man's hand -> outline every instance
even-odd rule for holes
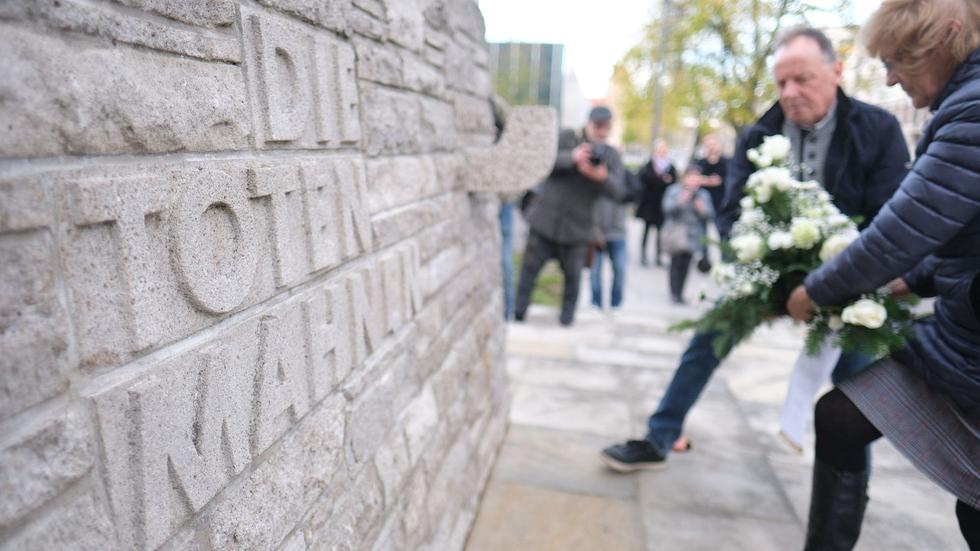
[[[816,310],[816,305],[810,298],[804,285],[799,285],[791,294],[786,304],[786,308],[792,318],[805,322],[810,320],[813,316]]]
[[[608,169],[605,163],[601,163],[598,165],[593,165],[587,160],[584,165],[578,166],[578,170],[587,178],[598,184],[604,183],[608,177]]]
[[[887,284],[887,286],[892,295],[897,298],[912,294],[912,291],[905,280],[901,277],[895,279]]]
[[[582,143],[572,150],[572,158],[577,170],[587,178],[596,183],[604,183],[608,177],[608,168],[604,162],[597,165],[593,165],[590,160],[592,153],[592,145],[588,143]]]
[[[584,163],[588,163],[592,153],[592,145],[588,143],[582,143],[575,147],[572,152],[572,159],[577,168]]]

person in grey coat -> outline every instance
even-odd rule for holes
[[[553,173],[535,189],[535,197],[528,208],[527,219],[530,228],[522,264],[515,305],[515,320],[523,322],[537,277],[545,263],[554,257],[558,260],[564,276],[564,283],[560,323],[567,326],[573,323],[581,279],[581,272],[585,264],[588,244],[594,240],[594,204],[601,195],[621,200],[626,194],[625,171],[618,152],[606,144],[611,127],[612,113],[606,106],[596,106],[591,111],[581,140],[573,131],[563,130],[559,136],[559,150]]]
[[[670,236],[670,225],[681,225],[686,231],[686,247],[670,250],[669,284],[672,301],[677,304],[684,304],[683,292],[692,259],[693,253],[702,249],[702,243],[707,234],[707,223],[713,219],[715,215],[711,197],[708,191],[700,187],[701,176],[696,165],[692,164],[686,170],[681,183],[673,184],[667,188],[663,200],[664,225],[665,233]]]
[[[980,299],[980,79],[980,5],[974,0],[886,0],[872,17],[867,28],[868,50],[885,63],[888,85],[900,83],[917,108],[928,107],[935,112],[916,148],[916,161],[895,194],[853,244],[810,275],[792,294],[786,308],[795,319],[808,320],[817,305],[841,304],[889,283],[894,292],[936,297],[933,316],[914,323],[914,338],[901,350],[842,383],[819,400],[815,411],[816,452],[806,549],[852,549],[858,538],[865,508],[868,465],[862,448],[883,435],[925,474],[957,497],[956,514],[970,550],[980,550]]]

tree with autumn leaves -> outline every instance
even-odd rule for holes
[[[699,130],[707,130],[710,120],[714,119],[731,126],[737,131],[754,121],[763,109],[774,100],[773,85],[767,64],[780,31],[792,25],[806,22],[812,16],[830,11],[847,13],[850,0],[839,0],[832,8],[820,7],[804,0],[670,0],[666,18],[668,30],[661,81],[664,87],[662,128],[668,130],[680,128],[684,119],[694,119]],[[648,145],[650,141],[655,79],[659,72],[663,18],[662,13],[645,26],[642,39],[616,65],[613,75],[617,103],[624,120],[623,142]]]

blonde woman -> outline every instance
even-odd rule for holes
[[[980,550],[980,0],[885,0],[866,28],[867,49],[886,64],[888,85],[900,84],[917,108],[928,107],[935,112],[915,150],[917,159],[898,190],[854,244],[811,275],[791,296],[786,308],[801,321],[810,318],[816,305],[838,304],[891,282],[892,290],[937,297],[934,317],[916,323],[915,337],[906,348],[842,383],[818,401],[815,418],[817,441],[806,550],[849,550],[856,544],[864,514],[868,467],[863,447],[883,435],[925,474],[957,497],[956,512],[962,532],[971,550]]]

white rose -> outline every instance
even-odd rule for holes
[[[751,225],[758,223],[764,219],[764,214],[762,210],[757,208],[753,208],[748,210],[744,210],[740,216],[738,220],[744,224]]]
[[[743,210],[751,209],[755,207],[755,203],[751,196],[744,196],[740,201],[740,205]]]
[[[797,218],[792,221],[790,232],[792,236],[794,244],[797,248],[804,249],[810,249],[819,241],[820,237],[819,229],[815,223],[810,220],[803,218]]]
[[[759,151],[761,155],[768,157],[777,163],[786,159],[790,153],[791,147],[790,140],[784,136],[780,135],[767,136],[763,139],[763,143],[759,147]]]
[[[771,166],[772,162],[772,158],[761,154],[758,149],[751,149],[747,151],[747,156],[748,160],[754,164],[758,168],[763,168]]]
[[[834,213],[832,212],[826,219],[828,225],[833,226],[843,226],[850,225],[851,221],[847,216],[839,212]]]
[[[730,241],[731,247],[735,250],[738,260],[744,263],[748,263],[761,258],[764,251],[764,243],[762,238],[756,234],[746,234],[734,238]]]
[[[828,238],[823,244],[819,253],[819,256],[822,262],[826,262],[847,248],[859,235],[855,232],[845,232],[835,234]]]
[[[735,278],[735,269],[733,265],[728,263],[718,263],[713,268],[711,274],[711,278],[714,283],[718,285],[721,285]]]
[[[773,189],[769,182],[761,181],[758,185],[753,188],[754,199],[757,203],[762,204],[768,203],[772,196]]]
[[[751,283],[747,282],[743,283],[739,290],[743,296],[749,295],[753,293],[756,287]]]
[[[844,326],[844,322],[840,316],[834,315],[829,318],[828,323],[828,327],[833,331],[840,331]]]
[[[781,231],[774,231],[769,237],[767,241],[768,247],[771,250],[789,249],[793,247],[794,244],[793,237],[789,232]]]
[[[887,317],[887,311],[881,304],[869,299],[862,299],[843,309],[841,316],[842,321],[849,324],[863,326],[872,329],[880,328],[884,323]]]

